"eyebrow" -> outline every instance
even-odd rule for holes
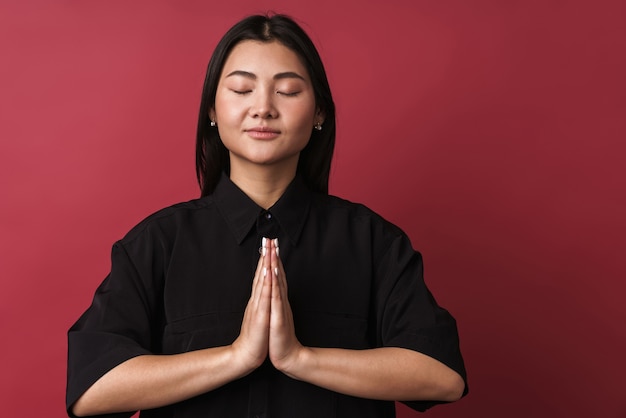
[[[292,78],[300,79],[304,81],[306,79],[297,73],[293,72],[281,72],[283,73],[278,73],[273,76],[273,80]],[[228,74],[226,78],[233,76],[240,76],[254,80],[258,79],[257,78],[256,74],[247,71],[239,70],[235,70]]]

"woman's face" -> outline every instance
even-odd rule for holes
[[[300,151],[308,144],[314,124],[323,122],[323,115],[317,110],[313,88],[307,71],[295,52],[276,41],[268,43],[253,41],[242,41],[234,47],[225,63],[218,83],[214,108],[210,109],[210,119],[216,122],[223,143],[230,153],[231,172],[251,165],[276,166],[293,168],[295,174]]]

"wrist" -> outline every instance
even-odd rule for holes
[[[313,370],[315,367],[315,353],[310,347],[300,346],[294,353],[294,354],[274,365],[277,369],[289,377],[298,380],[304,380],[309,370]]]
[[[227,348],[228,357],[226,362],[227,366],[233,368],[238,378],[242,377],[247,375],[259,367],[264,362],[265,358],[258,356],[256,356],[246,350],[245,347],[241,347],[235,342]]]

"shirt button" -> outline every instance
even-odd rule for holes
[[[268,220],[270,220],[272,217],[271,213],[267,212],[265,215],[265,218]]]

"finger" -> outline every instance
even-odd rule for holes
[[[257,273],[258,281],[262,282],[267,275],[267,273],[271,267],[271,261],[269,255],[271,243],[270,239],[264,237],[262,240],[260,250],[259,264],[257,268],[258,269]],[[259,291],[262,291],[262,286],[259,286]]]
[[[251,293],[250,300],[258,300],[261,292],[262,286],[262,281],[263,283],[262,277],[264,258],[262,254],[260,254],[253,280],[252,289]]]
[[[272,314],[272,322],[277,319],[279,323],[282,322],[282,314],[283,310],[282,303],[283,294],[281,289],[279,275],[280,275],[279,262],[279,248],[277,239],[273,239],[270,243],[269,258],[271,262],[272,297],[272,304],[271,308]]]
[[[285,332],[285,328],[286,322],[285,314],[284,297],[281,291],[278,279],[274,272],[272,272],[272,284],[271,305],[270,328],[275,331],[281,332]]]
[[[286,299],[288,295],[287,290],[287,282],[284,267],[279,255],[280,253],[280,249],[278,245],[278,239],[274,239],[272,242],[271,260],[272,262],[272,270],[274,274],[277,278],[279,287],[281,293],[281,297]]]
[[[260,256],[258,261],[253,280],[251,294],[245,309],[242,323],[243,327],[242,330],[246,330],[246,323],[247,325],[258,310],[259,301],[263,284],[262,272],[263,264],[262,256]]]
[[[281,328],[288,332],[293,332],[293,322],[291,309],[288,298],[287,280],[282,262],[279,256],[279,247],[276,245],[278,240],[272,240],[270,255],[272,263],[272,301],[271,312],[272,316],[271,321],[273,326],[277,329]]]
[[[268,313],[269,314],[270,309],[271,287],[271,278],[270,274],[271,262],[269,255],[271,243],[270,239],[263,238],[261,252],[261,268],[259,272],[258,298],[259,302],[259,308]]]
[[[273,290],[272,294],[273,298],[283,298],[282,292],[281,285],[280,281],[282,276],[280,273],[280,262],[279,253],[278,238],[271,240],[270,245],[270,251],[269,255],[272,277],[272,284]]]
[[[271,284],[267,272],[268,256],[263,257],[263,251],[260,255],[255,274],[253,287],[250,299],[245,309],[242,324],[241,335],[244,339],[241,341],[254,341],[251,345],[259,349],[258,345],[267,344],[268,332],[270,318],[271,300]],[[270,240],[264,240],[263,244]]]

